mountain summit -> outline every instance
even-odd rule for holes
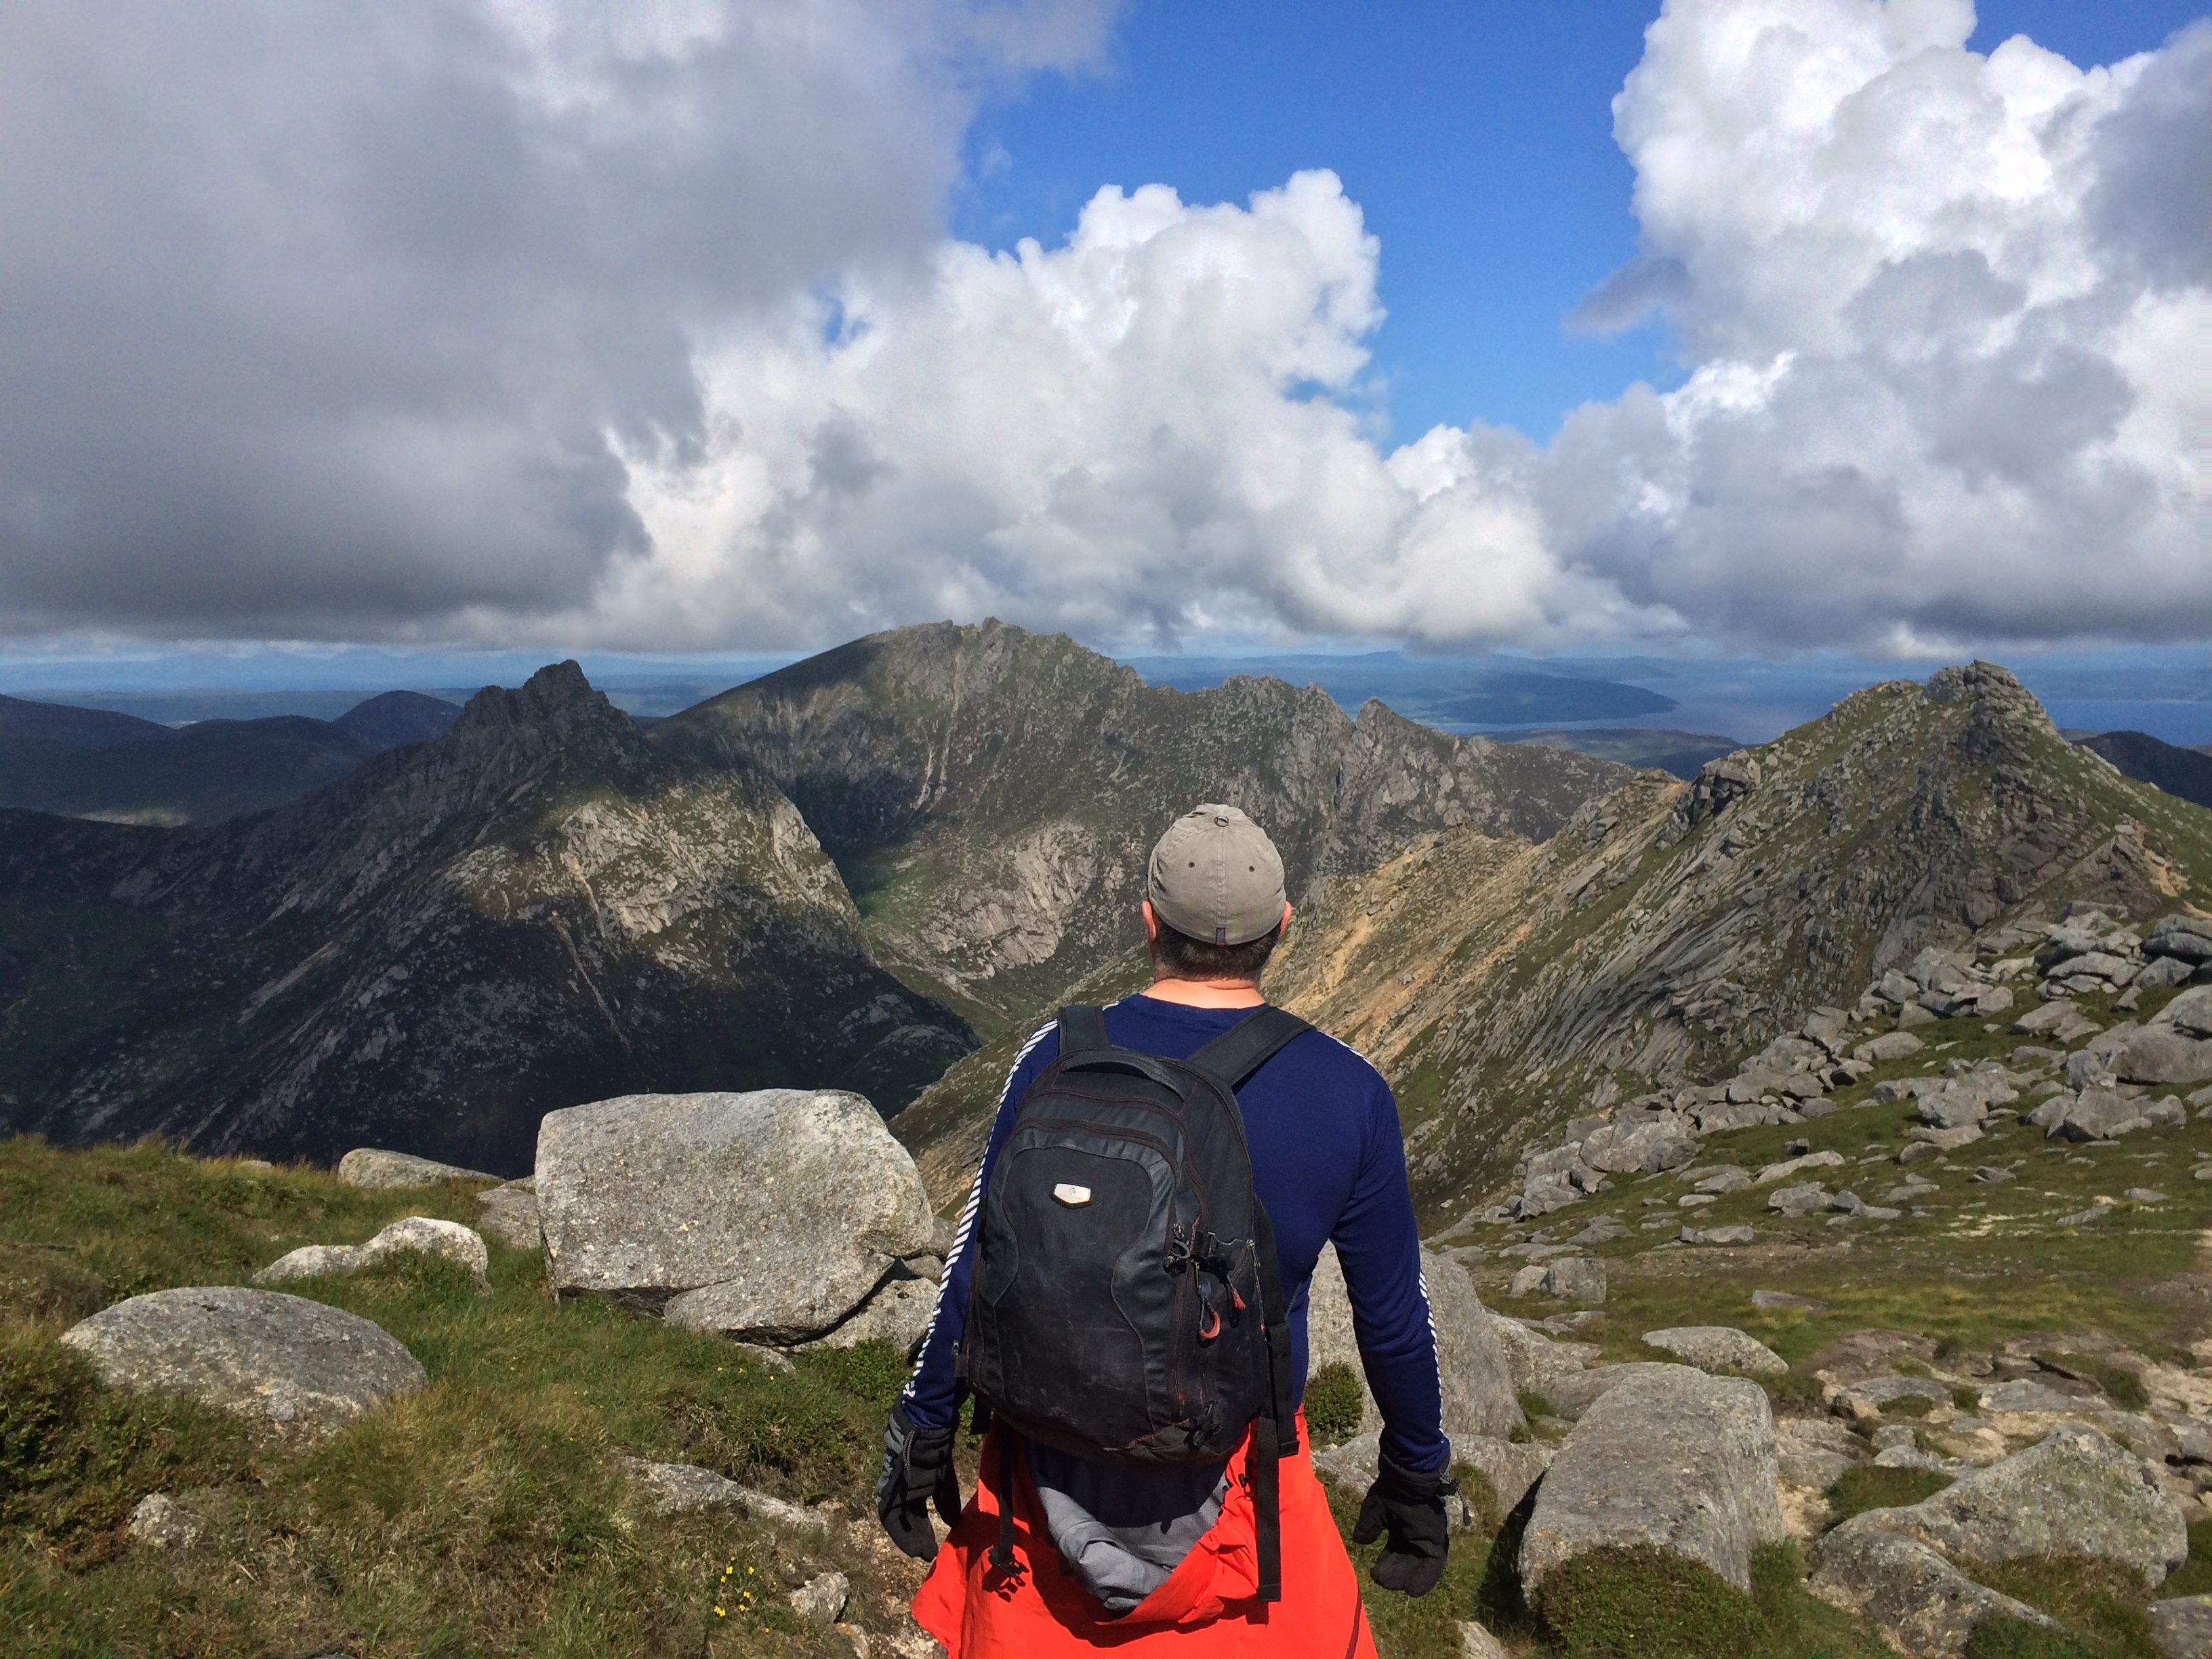
[[[1534,1133],[1653,1086],[1709,1082],[1824,1006],[1850,1007],[1869,981],[1931,945],[1954,950],[2008,927],[2057,921],[2075,900],[2141,918],[2212,901],[2212,814],[2124,777],[2101,758],[2065,742],[2036,702],[2004,668],[1978,663],[1866,689],[1772,743],[1711,761],[1690,784],[1648,775],[1581,810],[1541,847],[1462,830],[1434,837],[1370,874],[1332,884],[1301,915],[1269,978],[1270,994],[1370,1054],[1398,1085],[1418,1194],[1433,1204],[1457,1196]]]
[[[653,727],[653,742],[674,754],[764,775],[798,805],[854,890],[878,955],[910,984],[945,998],[988,1033],[1028,1016],[1140,938],[1135,908],[1149,848],[1172,816],[1204,799],[1236,804],[1267,828],[1282,850],[1294,900],[1315,878],[1367,870],[1419,835],[1454,826],[1544,839],[1584,802],[1632,779],[1629,769],[1574,753],[1450,737],[1402,719],[1376,701],[1349,718],[1322,689],[1250,677],[1194,693],[1148,685],[1139,675],[1060,635],[1039,635],[994,621],[909,627],[856,641],[713,699]]]

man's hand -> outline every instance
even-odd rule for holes
[[[927,1510],[932,1498],[948,1526],[957,1523],[961,1508],[959,1481],[952,1460],[953,1428],[931,1429],[917,1427],[907,1419],[902,1404],[894,1404],[884,1434],[885,1456],[877,1490],[877,1507],[882,1524],[896,1546],[908,1556],[926,1562],[935,1558],[939,1547]]]
[[[1370,1544],[1388,1528],[1389,1537],[1385,1547],[1370,1571],[1376,1583],[1418,1598],[1435,1587],[1443,1573],[1448,1551],[1449,1523],[1443,1498],[1458,1489],[1444,1471],[1425,1473],[1404,1469],[1386,1454],[1380,1455],[1377,1477],[1366,1496],[1352,1534],[1354,1543]]]

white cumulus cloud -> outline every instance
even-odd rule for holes
[[[1111,643],[1332,634],[1450,646],[1698,636],[1756,648],[2212,635],[2212,22],[2118,65],[2080,68],[2021,38],[1976,55],[1966,0],[1668,0],[1613,112],[1635,180],[1642,253],[1587,300],[1576,325],[1604,330],[1658,313],[1680,338],[1687,380],[1577,409],[1547,446],[1477,424],[1384,445],[1366,349],[1381,321],[1378,246],[1332,173],[1304,173],[1242,204],[1186,204],[1166,185],[1100,191],[1065,244],[997,253],[944,237],[940,214],[978,86],[1097,51],[1106,0],[890,5],[839,0],[551,8],[465,0],[209,6],[0,7],[0,623],[691,648],[818,645],[894,623],[990,613]]]
[[[1451,645],[1702,634],[1740,645],[1914,649],[1948,641],[2212,633],[2204,441],[2212,379],[2203,157],[2212,94],[2212,25],[2117,67],[2081,70],[2021,37],[1984,58],[1964,49],[1975,19],[1965,0],[1674,0],[1615,105],[1616,135],[1635,167],[1644,255],[1590,299],[1584,321],[1602,327],[1662,310],[1693,367],[1686,385],[1580,408],[1545,449],[1497,430],[1440,428],[1386,454],[1360,413],[1364,342],[1379,321],[1376,246],[1331,174],[1306,173],[1241,207],[1185,205],[1164,187],[1100,192],[1066,247],[1000,256],[950,243],[923,281],[848,285],[837,315],[815,300],[731,334],[702,359],[714,435],[698,456],[630,456],[646,544],[614,569],[589,615],[633,641],[674,626],[696,640],[828,637],[917,617],[999,614],[1111,640],[1328,632]]]

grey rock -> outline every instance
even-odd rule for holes
[[[915,1163],[866,1100],[847,1092],[769,1090],[744,1093],[630,1096],[547,1114],[540,1127],[535,1179],[554,1293],[606,1295],[694,1328],[792,1342],[827,1332],[866,1300],[902,1259],[928,1252],[934,1221]]]
[[[1750,1381],[1712,1377],[1687,1366],[1656,1366],[1613,1387],[1591,1404],[1557,1454],[1540,1486],[1518,1559],[1522,1585],[1532,1595],[1551,1569],[1598,1547],[1650,1546],[1697,1560],[1736,1586],[1747,1590],[1753,1551],[1787,1535],[1777,1495],[1778,1461],[1771,1413],[1764,1391]]]
[[[2178,914],[2161,920],[2144,939],[2142,946],[2145,955],[2178,958],[2193,963],[2212,962],[2212,921]]]
[[[2046,1134],[2078,1142],[2115,1138],[2149,1126],[2142,1103],[2106,1089],[2092,1087],[2082,1089],[2059,1116],[2057,1122],[2046,1129]],[[2066,1098],[2054,1096],[2054,1101]]]
[[[1917,1126],[1909,1131],[1911,1139],[1934,1146],[1940,1152],[1952,1152],[1982,1139],[1984,1132],[1978,1123],[1951,1128],[1935,1128]]]
[[[1754,1290],[1751,1298],[1753,1306],[1765,1310],[1801,1310],[1810,1312],[1825,1311],[1828,1305],[1825,1301],[1792,1293],[1765,1290]]]
[[[137,1390],[181,1394],[236,1414],[316,1431],[335,1430],[428,1382],[422,1367],[405,1348],[372,1322],[322,1304],[278,1292],[234,1287],[205,1287],[157,1291],[129,1298],[84,1320],[64,1333],[60,1340],[84,1353],[110,1385]]]
[[[2124,1192],[2124,1196],[2131,1202],[2142,1204],[2156,1204],[2168,1201],[2167,1195],[2161,1192],[2148,1188],[2130,1188]]]
[[[2055,1224],[2061,1227],[2072,1228],[2097,1224],[2108,1218],[2112,1213],[2112,1206],[2094,1204],[2090,1208],[2060,1218]]]
[[[1721,1195],[1741,1189],[1753,1183],[1750,1173],[1739,1166],[1727,1165],[1714,1170],[1694,1183],[1693,1191],[1708,1195]]]
[[[2170,1001],[2151,1022],[2154,1026],[2166,1026],[2194,1036],[2212,1038],[2212,986],[2201,985],[2183,992]]]
[[[1616,1173],[1656,1172],[1685,1165],[1696,1158],[1697,1139],[1687,1123],[1671,1117],[1631,1127],[1608,1124],[1595,1131],[1581,1143],[1583,1159],[1594,1170]]]
[[[1841,1404],[1855,1414],[1862,1416],[1875,1415],[1894,1401],[1914,1396],[1947,1405],[1950,1401],[1949,1387],[1932,1379],[1893,1376],[1868,1377],[1844,1387],[1840,1396]]]
[[[2138,990],[2153,990],[2167,988],[2185,983],[2191,976],[2195,964],[2187,959],[2169,956],[2155,956],[2137,972],[2133,987]]]
[[[509,1246],[519,1249],[542,1250],[544,1243],[534,1186],[513,1182],[477,1194],[480,1230]]]
[[[1541,1265],[1532,1264],[1516,1270],[1509,1283],[1508,1294],[1517,1300],[1540,1293],[1544,1281],[1547,1269]]]
[[[2187,1530],[2179,1506],[2142,1461],[2087,1425],[2067,1425],[2031,1448],[1964,1477],[1916,1505],[1868,1511],[1843,1523],[1838,1530],[1885,1531],[1935,1548],[1956,1562],[1990,1564],[2039,1556],[2079,1557],[2111,1562],[2132,1571],[2154,1588],[2187,1558]]]
[[[450,1179],[469,1179],[498,1183],[501,1177],[408,1154],[380,1149],[361,1148],[348,1152],[341,1158],[335,1173],[341,1184],[371,1189],[402,1188],[435,1185]]]
[[[1457,1626],[1460,1638],[1460,1659],[1510,1659],[1509,1653],[1498,1639],[1478,1622],[1460,1620]]]
[[[360,1272],[402,1254],[417,1253],[438,1255],[469,1271],[480,1289],[488,1288],[489,1255],[481,1236],[460,1224],[431,1218],[409,1217],[391,1224],[359,1246],[306,1246],[289,1252],[254,1275],[254,1283],[265,1285],[324,1275]]]
[[[1554,1456],[1553,1449],[1532,1443],[1515,1443],[1493,1437],[1454,1437],[1451,1441],[1453,1462],[1466,1463],[1480,1471],[1490,1483],[1503,1513],[1515,1510],[1544,1475]]]
[[[2071,1414],[2083,1408],[2085,1401],[2032,1378],[2019,1378],[1997,1383],[1981,1391],[1979,1409],[1985,1413],[2019,1413],[2058,1414]]]
[[[1606,1298],[1607,1287],[1604,1264],[1595,1258],[1584,1256],[1560,1257],[1547,1264],[1541,1286],[1544,1294],[1565,1299],[1590,1304],[1602,1304]]]
[[[1437,1343],[1445,1432],[1452,1436],[1506,1437],[1526,1425],[1518,1403],[1514,1361],[1506,1346],[1510,1322],[1486,1309],[1462,1267],[1423,1248],[1422,1264]],[[1334,1246],[1324,1246],[1309,1288],[1307,1324],[1310,1371],[1334,1362],[1346,1363],[1362,1381],[1363,1410],[1358,1433],[1381,1429],[1381,1414],[1368,1388],[1354,1334],[1350,1298]]]
[[[1667,1328],[1643,1334],[1643,1344],[1671,1354],[1685,1363],[1709,1372],[1731,1372],[1749,1375],[1785,1375],[1789,1364],[1760,1342],[1738,1328],[1720,1326]]]
[[[1996,1166],[1977,1166],[1971,1177],[1976,1182],[1985,1184],[1997,1184],[2015,1179],[2014,1173],[2010,1170]]]
[[[1521,1321],[1494,1316],[1492,1327],[1507,1354],[1514,1389],[1545,1393],[1555,1379],[1583,1371],[1600,1356],[1596,1345],[1570,1341],[1558,1341]]]
[[[2154,1642],[2166,1659],[2212,1659],[2212,1595],[2201,1595],[2155,1601],[2148,1608],[2148,1620]]]
[[[1817,1182],[1780,1188],[1770,1195],[1767,1200],[1767,1207],[1786,1217],[1800,1216],[1828,1207],[1829,1196]]]
[[[1900,1445],[1884,1449],[1877,1452],[1873,1460],[1875,1466],[1885,1468],[1907,1468],[1940,1473],[1945,1467],[1945,1460],[1939,1455],[1922,1449],[1916,1445]]]
[[[1934,1550],[1905,1536],[1869,1529],[1854,1529],[1848,1522],[1819,1539],[1812,1549],[1808,1589],[1825,1601],[1875,1625],[1899,1650],[1920,1659],[1957,1659],[1981,1624],[2000,1615],[2046,1628],[2056,1628],[2053,1621],[2022,1602],[1973,1583]]]
[[[2070,1019],[2080,1018],[2079,1010],[2071,1003],[2063,999],[2052,999],[2014,1021],[2011,1030],[2016,1035],[2035,1036],[2054,1034]]]
[[[796,1367],[793,1360],[782,1351],[758,1344],[738,1341],[731,1344],[734,1353],[750,1364],[757,1364],[765,1370],[778,1375],[795,1374]]]
[[[1903,1058],[1920,1051],[1923,1045],[1921,1040],[1908,1032],[1900,1030],[1889,1033],[1858,1045],[1853,1050],[1854,1059],[1878,1064]]]
[[[659,1514],[693,1513],[727,1509],[738,1510],[761,1521],[798,1531],[827,1534],[830,1524],[821,1512],[749,1488],[702,1467],[658,1462],[623,1455],[616,1462],[644,1489],[649,1507]]]
[[[2112,1056],[2112,1071],[2124,1081],[2142,1084],[2195,1084],[2212,1077],[2212,1039],[2193,1036],[2172,1025],[2154,1025],[2129,1034]]]
[[[1804,1153],[1763,1166],[1754,1179],[1753,1184],[1763,1185],[1786,1179],[1808,1170],[1841,1167],[1844,1162],[1843,1156],[1833,1150]]]
[[[1703,1230],[1684,1227],[1679,1236],[1679,1243],[1687,1245],[1732,1246],[1747,1245],[1753,1243],[1755,1236],[1753,1229],[1747,1225],[1735,1224]]]
[[[830,1571],[810,1578],[803,1586],[789,1594],[789,1605],[804,1620],[824,1628],[838,1623],[850,1598],[850,1582],[844,1574]]]
[[[167,1494],[149,1493],[134,1508],[126,1528],[132,1540],[163,1549],[188,1547],[200,1537],[202,1528],[197,1517]]]
[[[1595,1366],[1554,1380],[1544,1392],[1558,1414],[1571,1420],[1580,1417],[1597,1400],[1614,1388],[1639,1378],[1689,1369],[1679,1364],[1656,1361],[1635,1361]]]
[[[934,1312],[939,1286],[935,1283],[921,1278],[902,1278],[886,1282],[854,1314],[823,1335],[790,1346],[794,1352],[851,1348],[862,1341],[879,1339],[888,1341],[898,1352],[910,1359],[917,1353]]]

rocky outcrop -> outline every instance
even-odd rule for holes
[[[919,1173],[866,1100],[848,1094],[773,1089],[742,1094],[634,1095],[548,1114],[540,1129],[535,1186],[554,1293],[604,1295],[693,1328],[786,1343],[820,1335],[842,1323],[908,1260],[928,1252],[935,1230]]]
[[[1495,1316],[1484,1307],[1463,1267],[1425,1249],[1422,1253],[1423,1271],[1437,1335],[1445,1432],[1453,1437],[1492,1437],[1502,1439],[1527,1425],[1518,1404],[1511,1364]],[[1356,1433],[1370,1433],[1382,1428],[1381,1414],[1367,1386],[1354,1334],[1349,1295],[1333,1245],[1323,1249],[1308,1292],[1307,1317],[1309,1364],[1313,1370],[1333,1363],[1346,1363],[1361,1380],[1364,1414]]]
[[[357,1148],[344,1154],[337,1165],[336,1176],[342,1184],[371,1189],[409,1188],[435,1185],[450,1179],[497,1182],[498,1176],[404,1153],[374,1148]]]
[[[348,1274],[365,1270],[403,1254],[418,1253],[439,1256],[470,1272],[479,1289],[488,1289],[489,1254],[481,1236],[460,1224],[430,1218],[410,1217],[387,1225],[363,1244],[356,1246],[307,1246],[295,1249],[253,1275],[255,1284],[266,1285],[329,1274]]]
[[[515,1249],[536,1251],[543,1248],[543,1237],[532,1177],[501,1185],[476,1194],[480,1211],[479,1230]]]
[[[1709,1372],[1777,1376],[1788,1372],[1788,1363],[1765,1345],[1740,1330],[1726,1326],[1669,1328],[1643,1334],[1644,1345],[1673,1355],[1682,1362]]]
[[[1457,1201],[1470,1185],[1495,1195],[1499,1219],[1530,1220],[1586,1200],[1637,1172],[1692,1157],[1698,1138],[1754,1124],[1791,1124],[1836,1109],[1829,1093],[1923,1048],[1915,1028],[1946,1018],[2034,1022],[2025,1036],[2080,1041],[2069,983],[2132,990],[2160,949],[2193,953],[2191,906],[2211,905],[2212,826],[2198,810],[2121,778],[2060,738],[2041,710],[2002,669],[1979,664],[1915,686],[1900,682],[1856,693],[1821,720],[1711,768],[1689,787],[1644,776],[1577,811],[1548,844],[1523,848],[1461,830],[1315,896],[1270,970],[1270,994],[1367,1053],[1417,1103],[1409,1115],[1409,1168],[1423,1206]],[[1978,1127],[1974,1101],[1943,1100],[1933,1137]],[[2167,918],[2142,933],[2127,918]]]
[[[445,736],[376,757],[332,785],[271,811],[219,824],[170,830],[0,813],[0,999],[10,1025],[51,1028],[36,1066],[12,1070],[0,1104],[0,1131],[39,1131],[67,1144],[159,1135],[194,1151],[331,1161],[364,1143],[507,1176],[525,1171],[543,1112],[637,1090],[786,1085],[854,1088],[893,1109],[974,1044],[965,1023],[876,967],[843,883],[793,805],[761,776],[684,762],[652,744],[567,663],[543,670],[520,689],[483,690]],[[91,1025],[75,1012],[89,996],[105,1011]],[[38,918],[13,901],[35,895]]]
[[[110,1385],[136,1390],[180,1394],[238,1415],[319,1432],[335,1430],[427,1383],[425,1370],[407,1350],[375,1324],[359,1316],[294,1296],[260,1290],[210,1287],[158,1291],[128,1298],[70,1328],[60,1340],[86,1355]]]
[[[1657,1547],[1699,1562],[1739,1589],[1749,1589],[1752,1553],[1787,1535],[1777,1495],[1777,1452],[1771,1411],[1765,1394],[1752,1382],[1713,1377],[1686,1366],[1650,1366],[1606,1391],[1585,1411],[1545,1474],[1517,1559],[1523,1590],[1533,1596],[1548,1571],[1592,1550],[1612,1546]]]
[[[2085,1425],[2065,1425],[2036,1446],[1971,1474],[1917,1505],[1868,1511],[1847,1520],[1818,1541],[1812,1553],[1814,1593],[1870,1620],[1911,1654],[1946,1656],[1960,1654],[1980,1622],[1998,1614],[2039,1624],[2050,1622],[2016,1602],[1968,1581],[1972,1566],[2042,1556],[2113,1562],[2154,1587],[2188,1555],[2186,1530],[2179,1507],[2141,1460]]]

